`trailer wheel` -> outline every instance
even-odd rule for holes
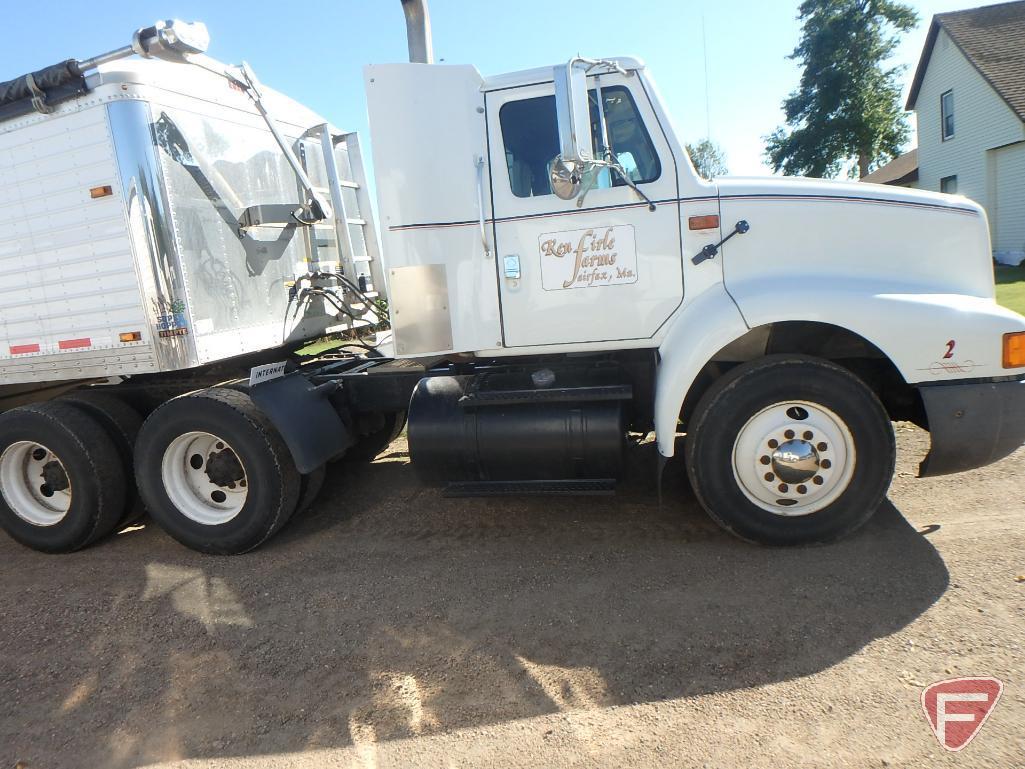
[[[403,411],[377,415],[383,420],[383,425],[364,435],[360,435],[355,445],[349,448],[343,457],[344,460],[352,462],[372,462],[404,431],[408,414]]]
[[[140,492],[153,519],[180,543],[198,551],[216,554],[237,554],[255,549],[277,532],[295,512],[300,492],[300,476],[280,435],[245,393],[218,387],[177,397],[155,410],[144,424],[135,447],[136,473]]]
[[[122,461],[127,483],[126,492],[125,510],[119,524],[123,526],[132,523],[142,517],[145,511],[137,490],[134,474],[134,448],[143,420],[137,411],[120,398],[110,393],[93,389],[81,389],[71,391],[61,396],[59,400],[69,403],[85,411],[103,426],[114,442]]]
[[[77,550],[111,533],[120,521],[125,505],[126,477],[115,443],[101,425],[88,414],[71,405],[55,401],[13,409],[0,416],[0,525],[17,541],[33,549],[51,553],[62,553]]]
[[[697,498],[716,522],[742,539],[768,545],[793,545],[834,541],[848,535],[868,521],[884,499],[894,472],[896,448],[892,426],[880,401],[864,383],[847,370],[823,360],[791,355],[773,356],[737,367],[714,384],[697,405],[687,438],[686,455],[687,471]]]

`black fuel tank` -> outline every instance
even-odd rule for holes
[[[465,481],[563,481],[585,479],[619,480],[623,472],[626,437],[624,402],[630,399],[628,387],[577,387],[561,389],[488,390],[480,388],[479,378],[441,376],[422,379],[413,393],[408,414],[408,444],[413,465],[424,482],[432,484]]]

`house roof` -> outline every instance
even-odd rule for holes
[[[901,185],[917,181],[919,177],[918,150],[916,149],[898,157],[860,180],[866,183]]]
[[[914,110],[919,93],[940,29],[944,29],[962,53],[1016,114],[1025,122],[1025,0],[936,15],[933,19],[908,99],[907,110]]]

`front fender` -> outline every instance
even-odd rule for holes
[[[730,283],[730,290],[747,324],[753,328],[783,321],[814,321],[842,327],[870,341],[891,360],[909,384],[952,382],[959,380],[996,378],[1025,373],[1025,369],[1003,369],[1003,336],[1008,333],[1025,331],[1025,318],[996,304],[992,299],[949,294],[903,293],[895,290],[892,283],[857,280],[843,282],[809,279],[800,281],[758,281]]]
[[[659,348],[660,360],[657,376],[655,407],[655,426],[659,453],[666,458],[674,457],[678,423],[685,398],[698,375],[716,353],[748,332],[744,319],[722,284],[716,284],[690,302],[676,317],[666,337]]]

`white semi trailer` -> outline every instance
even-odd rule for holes
[[[132,46],[86,61],[71,61],[0,85],[0,399],[0,523],[16,540],[42,551],[66,552],[98,540],[144,508],[172,537],[200,551],[237,554],[260,546],[315,495],[330,461],[373,457],[407,424],[412,463],[422,478],[456,495],[611,493],[621,476],[628,433],[655,433],[662,470],[685,433],[684,465],[699,500],[715,520],[745,540],[776,545],[836,540],[867,522],[885,497],[896,461],[891,420],[912,420],[932,433],[922,476],[961,472],[1005,458],[1025,442],[1025,319],[996,305],[988,226],[982,208],[967,199],[904,189],[803,179],[703,180],[695,173],[643,63],[633,58],[590,60],[485,78],[472,66],[434,65],[425,4],[405,0],[411,62],[365,68],[383,254],[379,255],[357,139],[294,103],[261,87],[249,67],[227,67],[207,58],[203,27],[167,21],[136,33]],[[327,330],[346,334],[349,350],[311,359],[292,355],[297,346]],[[377,332],[388,319],[394,339]]]

